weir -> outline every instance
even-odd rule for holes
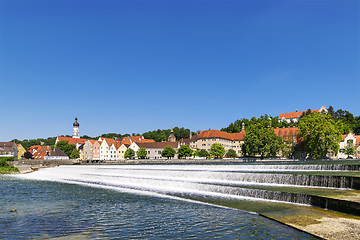
[[[239,199],[246,199],[260,201],[275,201],[315,206],[360,216],[360,203],[357,197],[351,198],[352,194],[358,194],[355,190],[360,188],[358,165],[299,165],[272,165],[268,164],[264,165],[247,164],[215,165],[174,164],[172,165],[161,164],[157,165],[97,165],[75,166],[62,166],[54,168],[42,169],[36,172],[19,176],[24,178],[65,182],[70,183],[91,185],[98,187],[108,187],[121,191],[151,192],[187,198],[197,197]],[[349,172],[351,171],[351,177],[341,175]],[[340,198],[344,195],[345,199]]]

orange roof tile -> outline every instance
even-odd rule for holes
[[[296,118],[300,118],[298,117],[303,116],[301,115],[307,111],[296,111],[298,112],[294,112],[284,113],[280,114],[279,119],[280,121],[283,118],[289,119]],[[311,112],[319,112],[320,109],[316,110],[311,110]]]
[[[245,131],[243,131],[239,133],[229,133],[218,130],[204,130],[206,131],[201,131],[199,135],[197,137],[198,139],[215,138],[220,138],[235,141],[239,141],[243,140],[245,135]]]
[[[277,136],[279,136],[284,137],[282,138],[286,140],[290,138],[294,138],[296,139],[298,131],[299,133],[299,128],[295,127],[292,128],[275,128],[274,131]]]
[[[90,139],[73,138],[69,137],[64,137],[58,136],[57,139],[58,137],[58,141],[60,141],[64,140],[68,142],[70,144],[76,145],[77,143],[82,144],[83,144],[88,140]]]

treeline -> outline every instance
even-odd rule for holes
[[[148,139],[152,139],[156,142],[168,141],[167,140],[171,133],[171,129],[162,129],[164,130],[157,129],[159,130],[150,131],[143,133],[144,138]],[[190,137],[190,131],[192,135],[196,135],[199,133],[197,132],[191,132],[190,129],[185,129],[184,127],[178,128],[180,127],[174,127],[173,130],[176,140],[185,139]]]
[[[311,109],[308,109],[300,118],[299,122],[294,122],[292,121],[289,123],[285,121],[279,122],[278,120],[279,116],[272,117],[272,116],[266,114],[258,118],[253,117],[250,120],[245,118],[239,119],[232,123],[230,123],[228,127],[220,129],[224,131],[231,133],[239,133],[242,129],[242,124],[245,123],[245,130],[247,130],[251,125],[255,125],[263,120],[267,120],[272,128],[299,127],[299,123],[302,118],[311,114]],[[346,134],[351,131],[356,135],[360,135],[360,116],[353,117],[355,116],[347,110],[338,109],[336,112],[332,106],[328,107],[328,115],[336,122],[341,134]]]

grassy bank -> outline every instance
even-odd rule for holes
[[[0,174],[8,174],[12,173],[19,172],[19,171],[16,167],[8,165],[7,160],[10,160],[7,158],[0,158]]]

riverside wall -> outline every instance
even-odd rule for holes
[[[43,160],[45,159],[37,160],[31,159],[27,159],[25,160],[21,160],[8,162],[8,164],[18,168],[20,172],[20,173],[24,173],[31,172],[40,168],[55,167],[61,165],[70,165],[79,164],[82,162],[81,161],[77,159],[73,159],[53,160]]]

